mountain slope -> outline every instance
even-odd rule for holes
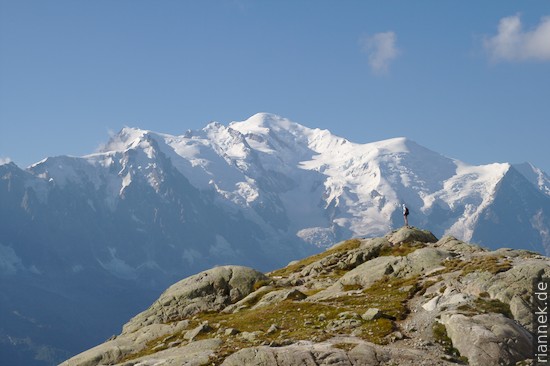
[[[165,287],[183,277],[214,266],[235,263],[268,271],[348,237],[376,237],[402,225],[401,204],[406,203],[411,210],[410,223],[427,228],[439,236],[448,234],[495,249],[504,246],[550,253],[550,181],[545,173],[528,164],[514,165],[503,163],[474,166],[441,155],[403,137],[365,144],[353,143],[326,130],[312,129],[273,114],[260,113],[240,122],[224,125],[214,122],[201,129],[176,136],[134,128],[124,128],[95,153],[83,157],[51,156],[23,170],[13,164],[0,165],[0,285],[5,301],[0,302],[0,358],[11,361],[10,357],[27,360],[11,364],[41,365],[52,364],[109,336],[132,313],[147,305]],[[74,331],[57,329],[54,325],[61,318],[72,324]],[[35,293],[49,300],[48,312],[37,305]],[[100,303],[114,303],[117,311],[109,310]],[[77,328],[86,329],[92,336],[81,335]]]
[[[169,288],[146,310],[128,321],[120,335],[65,362],[61,366],[109,364],[124,365],[130,364],[249,365],[277,366],[334,364],[339,365],[440,365],[467,364],[475,366],[512,365],[532,357],[532,304],[529,300],[533,279],[550,276],[550,260],[533,252],[514,250],[489,251],[448,236],[438,241],[431,233],[412,228],[402,228],[383,237],[342,242],[326,251],[265,275],[247,267],[229,266],[215,268],[184,279]]]

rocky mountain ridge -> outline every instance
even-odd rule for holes
[[[27,191],[33,190],[33,199],[43,203],[50,200],[51,190],[78,191],[88,197],[88,209],[109,214],[127,204],[135,206],[132,200],[137,190],[150,200],[157,196],[162,200],[174,199],[172,192],[200,197],[191,207],[177,207],[181,212],[176,218],[182,223],[192,220],[193,215],[215,206],[228,212],[241,212],[249,227],[258,227],[266,238],[255,238],[266,251],[275,238],[283,237],[295,246],[304,243],[322,247],[351,236],[381,236],[400,222],[400,205],[408,203],[418,226],[429,227],[438,235],[450,235],[492,247],[490,236],[501,232],[500,242],[508,246],[519,245],[517,233],[508,231],[510,224],[522,229],[525,248],[550,254],[550,237],[546,234],[550,227],[550,176],[528,163],[521,164],[497,163],[475,166],[434,152],[406,138],[396,138],[368,143],[356,143],[325,130],[309,128],[279,116],[267,113],[259,113],[246,120],[225,125],[213,122],[201,129],[178,136],[127,127],[114,136],[96,153],[81,157],[50,157],[29,167],[22,182]],[[147,217],[136,207],[131,207],[132,229],[150,231],[145,225],[139,225]],[[238,248],[228,233],[218,232],[224,243],[226,254],[236,255]],[[502,209],[500,200],[515,208],[509,218]],[[186,257],[207,260],[205,254],[198,251]],[[136,265],[120,254],[122,261],[135,271]],[[283,250],[293,251],[278,243]],[[146,258],[153,264],[156,258]]]
[[[122,333],[102,344],[64,362],[61,366],[124,365],[267,365],[446,365],[465,364],[483,366],[525,364],[532,355],[533,332],[531,293],[533,279],[550,277],[550,259],[526,250],[501,249],[492,251],[447,236],[438,240],[431,232],[405,227],[378,238],[346,240],[321,253],[293,262],[281,269],[265,274],[247,267],[224,266],[205,271],[180,281],[169,288],[146,310],[132,318],[123,328]]]

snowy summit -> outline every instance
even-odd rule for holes
[[[358,144],[334,135],[328,130],[312,129],[273,114],[259,113],[244,121],[230,123],[227,127],[214,121],[201,130],[175,136],[132,128],[124,128],[107,143],[98,154],[72,159],[60,157],[46,160],[31,167],[30,171],[37,176],[63,183],[68,179],[79,181],[84,173],[90,181],[109,185],[112,189],[108,200],[115,201],[131,183],[134,176],[141,175],[157,192],[162,183],[162,172],[158,169],[160,156],[170,159],[171,163],[197,190],[214,192],[221,202],[245,213],[256,222],[272,226],[313,245],[326,246],[346,236],[365,236],[380,235],[400,224],[400,205],[405,202],[412,210],[411,219],[414,224],[431,228],[436,233],[454,235],[462,239],[492,245],[476,232],[485,220],[495,226],[495,202],[506,181],[523,178],[535,186],[544,200],[550,197],[550,180],[545,173],[528,164],[514,166],[506,162],[476,166],[443,156],[405,138],[395,138],[372,143]],[[550,248],[547,226],[540,210],[534,209],[525,217],[541,240],[531,242],[532,249]],[[98,173],[102,171],[107,183],[98,181]],[[126,157],[132,151],[131,159]]]

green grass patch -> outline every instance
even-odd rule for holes
[[[463,304],[457,307],[457,308],[462,314],[471,316],[476,315],[477,315],[480,313],[475,307],[470,304]]]
[[[512,263],[508,259],[504,259],[500,257],[494,256],[484,256],[482,257],[477,257],[473,260],[465,265],[465,266],[462,270],[462,274],[466,275],[473,272],[480,271],[485,271],[490,273],[494,275],[498,273],[505,272],[512,268]]]
[[[310,289],[302,292],[307,296],[312,296],[326,289],[324,288],[317,288],[315,289]]]
[[[473,304],[465,304],[458,307],[457,309],[465,313],[465,315],[475,315],[487,313],[494,313],[501,314],[513,320],[513,315],[511,312],[509,305],[504,303],[497,299],[477,298]]]
[[[207,320],[211,324],[218,323],[222,323],[224,327],[237,329],[242,332],[267,331],[271,324],[276,324],[279,329],[285,331],[285,338],[296,339],[310,339],[315,336],[320,337],[327,336],[319,328],[326,324],[326,321],[318,321],[319,314],[325,314],[326,319],[334,319],[343,310],[329,305],[303,301],[302,302],[286,300],[281,302],[256,309],[245,310],[234,314],[212,313],[203,313],[198,316],[198,323]],[[280,331],[270,334],[264,334],[261,340],[273,341],[279,336]],[[304,324],[308,321],[308,325]]]
[[[444,266],[448,269],[444,272],[450,272],[461,271],[462,276],[475,272],[487,272],[494,275],[495,274],[508,271],[513,267],[511,261],[500,256],[489,256],[485,255],[474,257],[470,261],[465,261],[458,259],[454,259],[444,262]]]
[[[419,278],[415,276],[403,279],[386,276],[376,282],[368,288],[364,289],[361,293],[348,296],[343,296],[325,301],[340,306],[348,307],[353,309],[357,312],[365,311],[371,308],[376,308],[380,309],[382,313],[397,320],[401,320],[406,318],[409,312],[407,305],[408,300],[417,292],[422,288],[419,284]]]
[[[501,314],[513,320],[513,316],[510,309],[509,305],[504,303],[497,299],[490,299],[478,298],[475,302],[476,308],[480,310],[481,312],[486,313],[497,313]]]
[[[405,256],[417,250],[418,249],[426,247],[425,243],[417,242],[413,241],[395,245],[384,245],[380,251],[379,256]]]
[[[355,309],[338,304],[320,303],[302,301],[295,301],[285,300],[285,301],[257,309],[243,311],[233,314],[212,313],[200,314],[196,320],[197,325],[206,320],[211,324],[221,323],[226,328],[235,328],[242,332],[249,332],[260,331],[265,332],[257,339],[262,342],[271,342],[283,339],[298,340],[314,340],[318,342],[328,339],[335,335],[329,330],[331,321],[340,319],[339,314],[346,311],[351,311]],[[387,343],[386,336],[395,330],[394,322],[386,318],[381,318],[371,321],[360,320],[361,324],[358,328],[361,332],[361,337],[373,343],[382,344]],[[280,329],[272,334],[265,333],[273,323]],[[209,338],[209,334],[203,334],[200,338]],[[321,313],[325,316],[320,318]]]
[[[367,322],[365,322],[362,328],[362,338],[363,338],[373,343],[383,345],[388,344],[388,340],[387,336],[397,329],[395,322],[389,319],[385,318],[380,318]]]

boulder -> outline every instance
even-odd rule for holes
[[[308,297],[297,289],[284,289],[282,290],[278,290],[270,292],[261,298],[261,299],[257,304],[252,307],[252,309],[255,309],[267,306],[273,304],[281,302],[285,300],[302,300]]]
[[[514,295],[511,300],[509,304],[510,310],[515,319],[527,329],[534,332],[533,313],[533,307],[531,303],[525,299],[518,295]]]
[[[249,342],[254,342],[258,340],[258,337],[262,335],[262,332],[258,331],[252,332],[245,332],[247,331],[240,333],[240,337],[244,340],[248,341]]]
[[[474,272],[467,275],[462,281],[466,286],[464,291],[473,294],[488,293],[491,298],[497,299],[505,303],[510,305],[510,309],[515,320],[531,331],[533,331],[532,306],[528,300],[531,295],[533,283],[533,279],[540,277],[550,277],[550,260],[530,259],[525,259],[515,264],[510,270],[493,275],[487,272]]]
[[[167,336],[172,334],[181,332],[188,328],[189,321],[181,321],[170,325],[160,324],[152,324],[144,327],[132,333],[121,335],[117,337],[77,355],[66,361],[60,364],[60,366],[85,366],[108,365],[116,363],[125,356],[139,352],[146,347],[148,342],[166,335]]]
[[[255,283],[261,280],[268,280],[264,274],[251,268],[239,266],[224,266],[211,269],[185,279],[169,287],[151,307],[133,318],[123,328],[123,333],[130,333],[146,325],[157,323],[167,323],[177,320],[186,318],[202,311],[218,311],[250,294]]]
[[[221,339],[207,339],[203,340],[197,341],[184,346],[171,348],[158,352],[153,355],[144,356],[128,362],[117,364],[114,366],[127,366],[131,365],[142,366],[153,366],[157,365],[170,366],[177,366],[181,365],[190,366],[198,366],[209,365],[213,354],[222,344]]]
[[[268,330],[267,329],[267,334],[272,334],[278,331],[279,329],[276,324],[272,324]]]
[[[186,332],[184,336],[184,339],[191,341],[193,341],[199,334],[208,332],[212,329],[209,325],[208,322],[204,322],[192,330]]]
[[[532,337],[530,333],[510,319],[500,314],[493,313],[477,315],[470,317],[461,314],[445,313],[441,315],[441,323],[445,325],[448,335],[456,349],[464,356],[468,358],[469,366],[484,366],[513,365],[517,362],[531,357],[532,349]]]
[[[365,343],[360,343],[351,350],[348,354],[350,361],[352,365],[379,365],[378,357],[375,346],[371,344]]]
[[[225,313],[230,313],[237,312],[250,307],[250,306],[258,303],[263,296],[270,292],[274,291],[275,287],[267,285],[269,286],[264,286],[253,292],[237,302],[229,305],[221,311]]]
[[[403,227],[400,229],[392,232],[385,237],[390,243],[395,244],[401,244],[415,242],[430,243],[434,243],[439,240],[430,232],[426,230],[422,230],[412,227]]]
[[[378,257],[366,262],[354,269],[348,272],[337,281],[336,284],[314,296],[315,297],[321,297],[326,293],[334,292],[339,293],[341,292],[342,285],[360,285],[364,288],[367,288],[379,280],[386,275],[389,275],[395,272],[395,268],[399,266],[404,259],[401,257],[383,256],[385,257]]]
[[[233,328],[229,328],[224,331],[225,336],[231,336],[239,334],[241,332],[237,329]]]
[[[450,252],[437,248],[427,247],[425,248],[421,248],[409,254],[399,263],[394,267],[394,275],[403,278],[411,276],[422,275],[436,268],[440,267],[444,260],[450,256]]]
[[[398,365],[411,365],[420,364],[430,366],[453,365],[419,350],[413,350],[376,345],[353,337],[334,338],[322,343],[314,343],[305,341],[283,347],[268,347],[262,346],[242,349],[226,358],[221,366],[294,366],[298,365],[313,366],[322,365],[345,366],[367,366]],[[353,347],[348,351],[337,346],[343,344]]]
[[[265,346],[243,349],[227,357],[221,366],[240,366],[244,365],[251,366],[294,366],[298,365],[311,366],[316,366],[322,364],[338,366],[369,365],[366,363],[351,363],[345,351],[337,348],[333,348],[327,344],[320,344],[320,345],[308,343],[304,344],[300,344],[274,348]]]
[[[464,254],[465,253],[470,253],[485,252],[486,250],[479,246],[474,244],[470,244],[459,240],[452,236],[445,236],[435,243],[435,246],[441,249],[447,250],[451,252],[456,252]]]
[[[381,311],[379,309],[375,308],[370,308],[362,315],[362,319],[366,321],[374,320],[380,318],[382,315]]]
[[[436,296],[434,297],[422,305],[422,308],[427,311],[430,312],[434,311],[437,309],[441,296]]]

